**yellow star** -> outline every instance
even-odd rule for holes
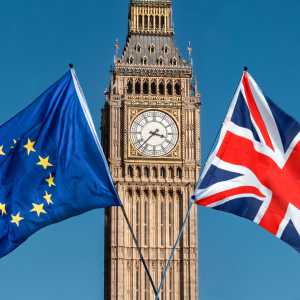
[[[49,187],[56,186],[54,180],[55,179],[52,175],[51,173],[49,176],[50,177],[46,179],[46,183],[47,182]]]
[[[0,147],[0,156],[5,156],[6,155],[4,151],[4,147],[2,144]]]
[[[34,147],[34,146],[36,142],[34,141],[32,141],[28,138],[27,144],[24,145],[24,147],[27,151],[28,156],[29,156],[31,152],[36,152],[35,148]]]
[[[11,223],[15,224],[19,227],[21,221],[25,219],[24,218],[20,216],[20,211],[19,213],[15,215],[11,215]]]
[[[53,204],[52,198],[52,194],[48,194],[48,192],[46,191],[44,196],[43,197],[47,203],[49,205]]]
[[[0,209],[2,216],[7,214],[6,209],[6,204],[0,203]]]
[[[39,162],[36,164],[42,166],[44,170],[45,168],[45,171],[48,167],[52,167],[53,166],[49,161],[49,156],[45,158],[44,158],[40,156],[39,157]]]
[[[32,203],[33,207],[31,211],[30,209],[30,212],[36,212],[39,217],[41,216],[39,215],[43,214],[41,213],[46,214],[46,211],[44,209],[44,204],[38,204]]]

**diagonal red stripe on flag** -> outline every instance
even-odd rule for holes
[[[260,130],[266,145],[270,147],[273,151],[275,149],[274,148],[266,127],[262,117],[259,111],[253,95],[250,86],[247,72],[245,72],[243,78],[243,84],[246,96],[246,100],[251,114]]]

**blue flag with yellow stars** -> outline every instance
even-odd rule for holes
[[[0,127],[0,257],[4,256],[16,248],[31,235],[43,227],[96,208],[103,208],[122,205],[112,181],[106,160],[99,142],[93,122],[74,70],[71,69],[28,107],[13,118]]]

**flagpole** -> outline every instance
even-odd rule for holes
[[[172,262],[175,255],[176,249],[178,246],[181,240],[183,234],[185,230],[185,228],[188,223],[189,218],[191,213],[194,202],[191,199],[189,202],[189,207],[184,219],[182,226],[174,246],[172,249],[171,255],[170,256],[164,269],[160,285],[157,291],[156,298],[154,299],[159,300],[160,293],[163,287],[168,272]]]
[[[130,223],[124,207],[122,203],[121,208],[122,212],[124,216],[126,222],[128,226],[133,239],[139,254],[141,260],[147,275],[149,279],[153,290],[156,296],[157,294],[157,290],[147,265],[144,258],[142,254],[141,248],[135,235],[132,227]]]

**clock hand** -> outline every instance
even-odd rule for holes
[[[156,129],[155,132],[151,132],[150,130],[150,134],[152,134],[159,137],[164,138],[165,138],[165,136],[158,133],[159,131],[159,129]]]
[[[158,130],[154,131],[156,132],[151,132],[150,130],[150,135],[145,141],[138,149],[139,150],[154,136]]]

